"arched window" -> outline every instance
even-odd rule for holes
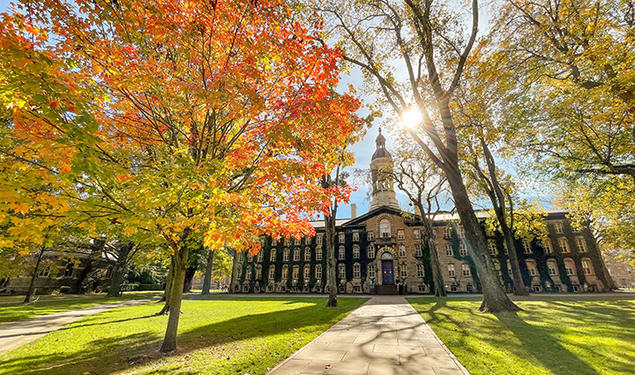
[[[360,258],[360,249],[359,245],[355,244],[353,246],[353,258],[356,259]]]
[[[380,237],[382,238],[386,238],[391,236],[391,224],[389,220],[387,219],[382,219],[380,222]]]
[[[407,267],[405,263],[402,263],[399,268],[400,268],[400,275],[402,279],[403,280],[407,278]]]
[[[293,252],[293,260],[295,261],[299,261],[300,259],[300,250],[299,248],[295,248]]]
[[[370,243],[367,250],[368,254],[368,258],[372,259],[375,258],[376,253],[374,244]]]
[[[356,278],[360,278],[361,276],[361,271],[360,264],[358,263],[354,263],[353,268],[353,277]]]
[[[283,267],[282,272],[282,280],[284,281],[288,280],[288,265],[285,264]]]
[[[310,264],[309,266],[308,264],[304,266],[303,280],[306,282],[308,282],[310,278]]]
[[[546,254],[552,254],[553,252],[553,246],[551,241],[549,238],[545,238],[542,242],[543,246],[544,249]]]
[[[283,254],[283,260],[284,262],[288,262],[289,261],[289,257],[290,251],[289,249],[284,249]]]
[[[321,264],[317,264],[315,268],[315,277],[318,281],[322,279],[322,266]]]
[[[341,279],[346,279],[346,272],[345,265],[344,263],[340,263],[338,266],[338,278]]]
[[[260,280],[262,276],[262,265],[256,265],[256,269],[255,278],[256,280]]]
[[[454,254],[453,248],[451,243],[446,243],[445,247],[446,249],[446,255],[449,256],[453,256]]]
[[[568,241],[566,237],[563,237],[559,238],[559,246],[562,253],[569,253],[570,251]]]
[[[454,264],[448,264],[448,273],[449,277],[455,277],[455,269]]]
[[[262,262],[264,258],[264,250],[265,249],[261,248],[258,253],[257,258],[257,262]]]
[[[581,253],[587,252],[586,251],[586,242],[583,236],[577,236],[575,239],[576,246],[576,250]]]
[[[388,251],[386,251],[381,254],[381,259],[389,260],[394,258],[393,257],[392,254]],[[384,249],[386,249],[385,247]]]
[[[275,281],[275,266],[271,265],[269,268],[269,271],[268,280]]]
[[[342,245],[340,245],[338,249],[338,260],[345,260],[345,247]]]
[[[276,260],[276,249],[272,249],[274,248],[270,249],[270,262],[275,262]]]
[[[369,264],[368,267],[368,277],[371,278],[375,278],[376,276],[375,269],[375,265],[373,264]]]
[[[422,245],[421,243],[417,243],[413,246],[415,246],[415,257],[421,257],[422,255]]]
[[[574,261],[570,258],[565,258],[564,261],[566,273],[569,277],[570,276],[576,275],[576,269]]]
[[[470,268],[468,264],[462,264],[462,272],[463,276],[467,276],[465,277],[471,276],[471,272]]]
[[[252,276],[252,268],[251,266],[247,266],[245,277],[245,280],[250,280]]]
[[[460,241],[459,246],[459,251],[460,255],[464,257],[468,255],[467,247],[463,241]]]
[[[319,246],[316,248],[315,259],[317,260],[321,260],[322,258],[322,248],[323,247]]]
[[[585,275],[592,275],[595,273],[594,272],[591,260],[588,258],[583,258],[582,261],[582,265],[583,271]]]
[[[297,281],[299,278],[299,267],[298,265],[294,265],[293,267],[292,276],[294,281]]]

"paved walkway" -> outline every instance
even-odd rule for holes
[[[415,375],[464,375],[469,373],[438,338],[424,320],[404,298],[399,296],[376,296],[330,328],[321,335],[270,371],[269,375],[321,374],[372,375],[410,374]]]
[[[85,317],[103,312],[113,308],[128,306],[147,302],[151,299],[142,299],[113,303],[103,304],[80,309],[64,311],[51,314],[43,315],[17,321],[0,324],[0,354],[13,350],[23,345],[31,342],[49,333],[59,329],[66,325],[79,320]]]

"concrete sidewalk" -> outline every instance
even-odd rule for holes
[[[375,375],[407,374],[420,375],[464,375],[469,373],[438,338],[424,320],[404,298],[399,296],[376,296],[330,328],[317,338],[271,370],[268,375],[324,374]]]
[[[0,354],[8,352],[33,341],[68,324],[75,322],[85,317],[103,312],[114,308],[134,305],[152,301],[149,299],[144,299],[140,300],[135,300],[97,305],[81,309],[69,310],[56,313],[38,316],[22,320],[0,324]]]

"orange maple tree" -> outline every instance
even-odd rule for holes
[[[331,192],[321,189],[318,180],[338,162],[333,151],[346,145],[359,120],[353,115],[360,105],[352,96],[337,94],[339,51],[319,43],[319,22],[303,19],[282,0],[234,1],[193,1],[175,0],[149,1],[39,0],[20,3],[0,22],[0,101],[10,120],[4,130],[12,140],[2,151],[3,159],[13,161],[12,169],[27,183],[36,175],[44,176],[51,197],[64,203],[64,216],[96,232],[110,225],[122,226],[126,235],[140,233],[163,238],[172,261],[173,282],[169,292],[170,316],[161,352],[175,351],[184,273],[192,243],[202,240],[211,249],[227,246],[258,252],[260,235],[291,236],[313,234],[305,214],[326,209]],[[40,230],[37,225],[26,225],[32,208],[37,208],[40,217],[48,216],[36,199],[13,193],[12,200],[2,204],[8,226],[22,226],[24,232]]]

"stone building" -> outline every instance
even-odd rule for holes
[[[430,293],[433,289],[429,252],[422,238],[423,229],[419,216],[400,210],[388,169],[392,167],[392,158],[385,146],[385,137],[380,133],[376,140],[376,150],[371,160],[372,195],[369,213],[356,217],[354,205],[351,210],[353,218],[336,220],[337,287],[340,293],[370,293],[372,283],[377,293],[389,294],[397,293],[396,283],[405,281],[409,293]],[[587,292],[606,291],[608,275],[596,242],[589,229],[577,231],[570,224],[563,212],[549,212],[546,219],[550,234],[545,241],[516,241],[521,272],[525,283],[534,292]],[[258,293],[326,293],[326,254],[323,221],[314,221],[316,236],[299,239],[290,238],[284,239],[263,238],[263,247],[256,257],[243,252],[238,253],[235,259],[231,287],[231,292]],[[446,290],[450,292],[475,293],[480,291],[478,276],[468,252],[463,230],[455,214],[442,213],[435,216],[434,228]],[[489,233],[484,230],[488,243],[488,247],[503,284],[512,291],[511,269],[501,233]],[[484,220],[487,212],[478,212],[477,216]]]

